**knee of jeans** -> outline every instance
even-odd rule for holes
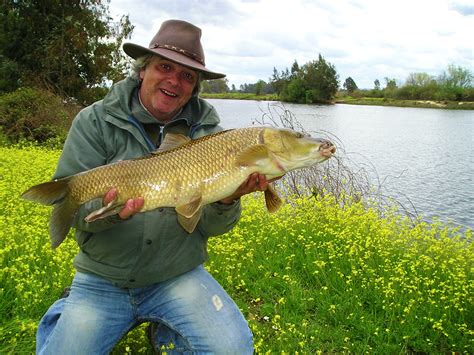
[[[218,354],[253,354],[253,337],[251,332],[248,326],[246,329],[242,329],[236,330],[231,334],[226,335],[228,336],[215,337],[211,346],[210,352]]]
[[[216,333],[211,337],[206,337],[197,341],[191,340],[191,343],[186,339],[173,330],[161,323],[157,323],[155,329],[156,333],[153,333],[154,338],[152,344],[159,350],[171,353],[177,352],[184,353],[202,353],[229,354],[253,354],[253,339],[251,331],[248,327],[244,327],[228,329],[220,334]]]

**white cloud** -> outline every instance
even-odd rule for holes
[[[360,87],[372,88],[374,79],[394,78],[402,82],[412,72],[425,72],[438,76],[451,62],[472,70],[474,66],[472,38],[474,31],[473,3],[467,0],[400,0],[396,1],[372,0],[299,0],[285,1],[281,0],[189,1],[182,0],[168,1],[150,1],[112,0],[110,5],[113,16],[129,13],[132,24],[136,26],[131,41],[146,46],[164,20],[178,18],[189,21],[202,28],[207,67],[217,71],[227,73],[230,84],[254,83],[260,79],[268,80],[275,66],[280,71],[290,67],[295,59],[301,64],[317,59],[319,52],[328,61],[336,66],[341,82],[350,75]]]

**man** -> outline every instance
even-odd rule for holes
[[[244,354],[253,352],[252,336],[247,323],[235,303],[204,268],[203,264],[208,256],[206,247],[208,238],[229,231],[238,221],[241,209],[239,199],[242,195],[258,190],[265,190],[268,184],[263,175],[252,174],[232,196],[206,207],[195,231],[190,235],[179,226],[174,209],[166,208],[140,213],[144,200],[140,195],[127,201],[120,214],[87,224],[83,218],[92,211],[113,200],[118,192],[113,186],[103,198],[87,202],[79,210],[75,217],[76,238],[80,250],[74,261],[76,272],[69,295],[55,302],[41,320],[37,334],[37,354],[70,354],[75,353],[94,354],[109,353],[126,332],[143,322],[151,322],[149,336],[156,350],[172,342],[175,352],[224,353]],[[212,106],[197,96],[200,80],[222,78],[226,75],[211,71],[205,66],[204,55],[200,40],[202,30],[189,23],[177,20],[170,20],[163,23],[148,48],[129,43],[124,44],[124,51],[135,60],[135,74],[115,84],[104,99],[82,110],[74,120],[53,178],[63,177],[116,161],[144,156],[157,148],[166,134],[170,132],[184,134],[194,139],[220,130],[218,115]]]

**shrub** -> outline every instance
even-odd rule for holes
[[[45,142],[50,139],[64,139],[71,122],[78,111],[78,107],[76,105],[64,102],[61,98],[47,91],[34,88],[23,87],[13,92],[0,96],[0,127],[3,132],[11,143],[16,143],[21,140],[34,141],[41,143]]]

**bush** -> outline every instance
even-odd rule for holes
[[[70,126],[72,120],[78,111],[78,107],[72,104],[66,103],[59,97],[47,91],[29,87],[20,88],[13,92],[0,96],[0,127],[3,132],[11,143],[17,143],[21,140],[34,141],[43,143],[51,139],[64,139]]]

